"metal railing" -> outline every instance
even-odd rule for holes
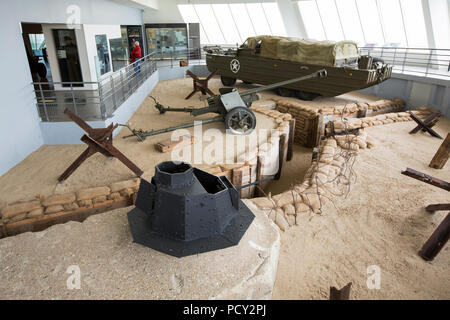
[[[93,121],[98,120],[104,120],[112,116],[114,111],[148,79],[156,70],[156,62],[152,54],[150,54],[96,82],[33,82],[34,89],[38,111],[42,120],[48,122],[67,121],[67,118],[63,112],[67,108],[85,120]]]
[[[359,50],[360,55],[369,55],[373,57],[381,59],[386,63],[391,64],[394,72],[406,74],[416,75],[439,78],[446,80],[450,80],[450,49],[413,48],[395,47],[360,47]]]

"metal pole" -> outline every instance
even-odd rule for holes
[[[120,79],[121,85],[122,97],[122,101],[125,101],[126,97],[125,96],[124,88],[123,77],[122,70],[120,70]]]
[[[112,75],[110,76],[111,88],[113,104],[113,109],[114,107],[113,111],[114,111],[118,108],[117,107],[115,96],[115,92],[114,79]]]
[[[397,49],[398,48],[394,48],[394,54],[393,61],[392,65],[395,66],[396,53]]]
[[[49,120],[48,113],[47,111],[45,99],[42,89],[41,82],[39,82],[39,88],[42,102],[43,102],[44,111],[47,123]]]
[[[425,76],[429,75],[428,74],[429,68],[431,62],[432,52],[434,51],[430,50],[427,64],[426,69]]]
[[[404,73],[405,65],[407,56],[408,48],[406,48],[404,55],[404,57],[402,67],[402,73]]]
[[[97,83],[98,87],[99,101],[101,116],[102,120],[105,120],[106,118],[106,109],[103,102],[102,91],[103,91],[101,85],[101,81],[100,81]]]
[[[75,114],[78,115],[76,103],[75,98],[73,87],[72,83],[70,83],[71,92],[73,104]]]

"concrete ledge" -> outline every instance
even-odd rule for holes
[[[33,233],[29,232],[0,240],[0,281],[1,285],[0,299],[212,299],[270,299],[275,278],[280,244],[279,233],[271,221],[249,201],[244,201],[255,214],[255,219],[238,245],[230,248],[182,258],[175,258],[132,242],[126,214],[132,207],[120,209],[90,217],[82,223],[74,222],[53,226],[43,231]],[[66,286],[74,276],[72,266],[79,266],[81,288],[69,290]]]

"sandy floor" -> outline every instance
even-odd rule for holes
[[[428,164],[442,141],[421,132],[415,135],[407,134],[415,125],[412,121],[368,128],[368,133],[377,140],[376,148],[361,150],[354,167],[357,174],[357,181],[347,199],[339,198],[325,207],[322,215],[306,215],[299,218],[299,225],[282,234],[280,258],[273,299],[328,299],[330,286],[342,287],[349,282],[353,282],[351,299],[450,299],[450,248],[449,243],[430,264],[417,255],[418,251],[448,212],[427,213],[423,208],[428,204],[450,202],[449,192],[399,174],[408,167],[450,181],[450,162],[441,170],[428,168]],[[378,265],[381,271],[381,288],[369,290],[366,285],[367,277],[367,266]],[[441,119],[435,129],[444,137],[450,130],[450,119]],[[295,167],[285,167],[284,175],[296,174]]]
[[[57,183],[57,178],[85,149],[86,145],[56,145],[54,146],[42,146],[5,174],[0,177],[0,207],[16,201],[30,199],[39,194],[46,195],[76,191],[83,188],[107,185],[112,182],[128,179],[134,177],[134,173],[115,158],[107,158],[100,154],[96,154],[86,161],[63,183]],[[161,153],[154,148],[154,144],[171,138],[171,133],[166,133],[150,137],[143,142],[139,142],[136,137],[124,139],[122,137],[131,133],[123,127],[114,139],[114,145],[144,171],[143,177],[149,179],[154,175],[154,166],[162,161],[171,160],[171,153]],[[147,97],[128,123],[133,127],[147,130],[163,128],[194,121],[193,117],[186,113],[174,113],[161,115],[154,107],[154,101]],[[202,95],[198,93],[189,100],[183,99],[192,89],[192,79],[177,79],[159,82],[151,94],[166,106],[179,107],[191,106],[198,107],[204,106],[207,102],[199,100]],[[176,152],[183,155],[190,155],[190,162],[198,164],[210,164],[214,159],[206,158],[206,151],[202,154],[198,150],[205,150],[216,142],[214,137],[208,142],[203,134],[203,143],[188,146]],[[232,162],[236,161],[236,156],[244,152],[248,145],[248,140],[244,143],[238,143],[237,136],[227,135],[232,141],[229,145],[224,141],[222,150],[225,160]],[[268,135],[275,126],[273,119],[257,113],[257,128],[250,136],[258,135],[260,143],[266,141]],[[203,133],[210,129],[216,129],[221,133],[225,133],[225,124],[220,122],[203,125]],[[219,80],[215,79],[210,86],[216,93],[221,85]],[[195,119],[204,119],[218,116],[215,114],[206,114]],[[266,134],[261,134],[260,127],[269,130]],[[194,135],[194,128],[188,128],[189,133]],[[223,163],[221,158],[219,163]]]

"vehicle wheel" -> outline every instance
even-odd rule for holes
[[[225,118],[225,123],[226,129],[230,130],[232,134],[241,135],[247,135],[251,133],[255,129],[256,125],[256,117],[253,112],[249,109],[244,107],[236,107],[228,112]]]
[[[296,90],[296,97],[299,99],[306,101],[311,101],[320,96],[319,94],[308,92],[303,91],[299,90]]]
[[[234,78],[223,76],[221,76],[221,81],[223,85],[228,86],[232,86],[236,83],[236,79]]]
[[[295,91],[291,89],[287,88],[280,87],[276,89],[276,93],[281,96],[284,97],[294,97],[295,95]]]

